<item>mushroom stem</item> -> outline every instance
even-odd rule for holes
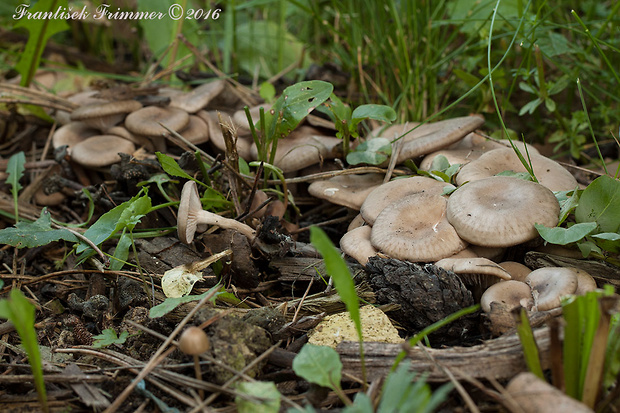
[[[199,355],[195,354],[193,356],[195,373],[195,377],[198,381],[202,381],[202,376],[200,364],[200,360]],[[199,397],[201,401],[204,400],[204,396],[205,396],[203,388],[198,390]]]
[[[256,231],[248,225],[230,218],[223,217],[214,213],[204,210],[198,211],[196,219],[198,224],[202,224],[213,225],[218,226],[225,229],[230,229],[238,231],[245,235],[248,239],[253,240],[256,235]]]

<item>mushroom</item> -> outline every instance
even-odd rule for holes
[[[377,217],[385,207],[398,200],[406,196],[421,193],[427,193],[431,194],[442,195],[445,187],[455,189],[453,185],[427,177],[418,176],[396,179],[382,185],[370,192],[361,206],[360,211],[361,215],[368,224],[373,225]]]
[[[562,297],[570,294],[574,294],[578,286],[578,277],[573,268],[555,267],[545,267],[533,271],[526,277],[525,282],[531,287],[535,308],[539,311],[545,311],[554,308],[560,307]]]
[[[446,199],[440,195],[421,193],[407,196],[387,206],[377,217],[371,231],[371,241],[373,246],[390,257],[404,260],[428,262],[439,260],[455,254],[466,247],[467,243],[462,240],[446,218]]]
[[[370,240],[372,227],[366,226],[360,226],[345,233],[340,240],[340,246],[341,250],[359,262],[360,264],[365,266],[369,258],[376,255],[378,251],[374,248]]]
[[[532,294],[530,286],[523,282],[515,280],[507,280],[491,285],[482,295],[480,301],[481,307],[483,311],[489,313],[492,309],[492,304],[494,302],[503,304],[508,310],[518,306],[521,306],[527,309],[530,309],[532,305]]]
[[[239,134],[243,135],[251,133],[249,123],[244,109],[234,112],[232,119],[234,123],[239,129]],[[264,103],[250,108],[249,110],[253,123],[255,124],[259,121],[260,117],[260,110],[262,107],[266,114],[271,108],[271,104]]]
[[[210,341],[204,330],[196,326],[192,326],[183,331],[179,339],[178,346],[183,353],[193,356],[195,371],[195,376],[198,381],[202,380],[202,375],[200,365],[199,355],[209,350],[210,346]],[[199,389],[199,394],[201,401],[204,397],[204,391]]]
[[[524,282],[526,277],[531,271],[531,269],[523,264],[513,261],[505,261],[498,264],[511,275],[511,279],[520,281]]]
[[[96,128],[103,131],[121,122],[127,114],[142,108],[142,104],[135,100],[124,100],[120,101],[111,101],[103,103],[98,103],[81,106],[74,110],[71,114],[71,120],[76,121],[81,121],[92,127]]]
[[[218,149],[224,152],[227,150],[226,145],[219,120],[217,111],[206,111],[202,110],[195,114],[202,119],[208,126],[209,136],[210,142]],[[251,149],[252,143],[252,139],[248,139],[239,135],[236,144],[237,152],[242,159],[249,160],[255,159],[255,157],[252,153]]]
[[[92,136],[100,134],[96,129],[83,122],[76,121],[67,124],[57,129],[52,136],[52,142],[55,149],[66,145],[68,148],[66,153],[71,154],[73,146]]]
[[[246,236],[249,240],[253,240],[256,235],[256,231],[244,223],[228,218],[222,217],[209,211],[203,210],[195,181],[187,181],[184,185],[182,190],[178,213],[177,224],[178,236],[181,241],[187,244],[192,242],[198,225],[213,225],[228,229],[237,230]]]
[[[128,115],[125,121],[125,127],[131,132],[137,135],[146,137],[153,141],[156,150],[165,150],[165,141],[164,136],[169,132],[161,125],[165,125],[168,128],[177,132],[186,127],[189,122],[189,114],[181,109],[169,107],[148,106],[135,111]]]
[[[225,80],[220,79],[207,83],[205,83],[188,92],[174,95],[170,100],[170,107],[181,109],[188,113],[195,113],[202,109],[215,97],[224,90],[226,84]]]
[[[196,145],[207,142],[209,139],[209,130],[208,126],[204,120],[198,116],[194,115],[190,115],[188,125],[182,130],[178,133],[181,135],[188,141]]]
[[[502,148],[490,151],[482,155],[476,160],[469,163],[461,168],[457,175],[456,180],[457,184],[461,185],[466,182],[478,180],[490,177],[507,170],[515,172],[526,172],[525,168],[512,148]],[[553,191],[562,191],[575,189],[579,185],[570,172],[569,172],[556,162],[540,154],[530,153],[529,157],[532,163],[533,171],[539,183]]]
[[[307,191],[313,196],[318,198],[327,200],[332,203],[350,208],[358,211],[367,197],[374,189],[379,187],[383,181],[383,176],[378,174],[368,173],[369,174],[351,175],[339,175],[326,180],[316,181],[310,184]]]
[[[511,276],[507,271],[496,263],[486,258],[479,257],[475,258],[457,258],[449,257],[436,262],[435,266],[451,271],[457,274],[486,275],[489,275],[497,278],[497,281],[502,280],[510,280]]]
[[[497,176],[467,183],[451,194],[447,202],[447,219],[454,227],[461,238],[475,245],[494,247],[504,247],[513,246],[535,238],[539,235],[534,225],[538,223],[553,228],[558,222],[558,217],[560,210],[559,204],[554,194],[550,190],[539,184],[510,177]]]
[[[130,154],[135,151],[135,147],[133,143],[116,135],[97,135],[88,138],[74,146],[71,152],[71,159],[81,165],[93,168],[107,166],[121,161],[121,157],[117,153],[125,153]]]

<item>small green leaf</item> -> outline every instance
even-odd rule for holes
[[[114,329],[104,329],[100,335],[93,336],[94,341],[92,347],[97,348],[101,348],[109,346],[115,344],[119,345],[124,344],[129,336],[128,331],[122,331],[119,336]]]
[[[608,252],[615,253],[620,253],[620,234],[616,233],[600,233],[592,236],[597,244],[604,250]]]
[[[545,105],[546,109],[550,112],[554,112],[556,109],[556,105],[555,101],[548,97],[545,100]]]
[[[543,103],[542,99],[538,98],[536,98],[536,99],[529,102],[525,105],[523,106],[519,112],[519,116],[521,116],[527,113],[532,114],[536,109],[539,105]]]
[[[47,209],[43,209],[40,218],[36,221],[31,223],[27,222],[18,222],[15,226],[0,230],[0,244],[5,244],[20,248],[32,248],[48,244],[55,241],[62,240],[73,242],[79,241],[74,234],[65,229],[52,229],[50,213]]]
[[[158,305],[151,308],[149,312],[149,318],[158,318],[163,316],[174,310],[177,307],[182,304],[194,301],[198,301],[202,299],[214,289],[220,289],[224,288],[220,285],[216,285],[206,292],[202,294],[198,295],[192,295],[180,297],[168,298]],[[214,302],[217,297],[220,293],[216,293],[211,301]]]
[[[311,383],[330,388],[334,390],[340,387],[342,365],[338,353],[332,348],[324,346],[318,346],[311,344],[305,344],[294,359],[292,366],[295,373],[299,376]]]
[[[450,162],[448,160],[444,155],[438,155],[433,158],[431,165],[430,170],[431,171],[444,171],[450,166]]]
[[[353,121],[357,121],[365,119],[372,119],[385,122],[393,122],[396,118],[396,112],[390,107],[385,105],[371,104],[366,104],[357,107],[350,116]]]
[[[579,241],[592,232],[597,227],[596,223],[583,223],[579,224],[576,224],[568,228],[557,227],[549,228],[539,224],[535,224],[535,228],[544,240],[550,243],[560,245],[565,245]]]
[[[19,181],[23,175],[25,168],[25,164],[26,160],[25,155],[23,151],[22,151],[15,154],[10,157],[8,162],[6,172],[8,175],[6,179],[6,183],[10,184],[12,188],[11,191],[13,198],[16,199],[18,195],[18,192],[23,188],[19,182]]]
[[[281,400],[281,396],[279,391],[273,382],[264,382],[259,381],[255,382],[242,382],[237,385],[237,391],[241,393],[257,397],[263,400],[260,403],[245,399],[239,396],[235,397],[235,403],[239,413],[276,413],[279,411]]]
[[[185,172],[172,157],[169,156],[160,152],[155,152],[158,160],[165,172],[172,176],[174,176],[192,180],[196,180]]]
[[[269,103],[273,102],[276,92],[276,90],[272,83],[266,82],[262,82],[259,89],[259,94],[264,101],[265,99],[265,102]]]
[[[575,211],[576,221],[580,223],[585,222],[596,222],[602,232],[619,232],[620,226],[620,181],[605,175],[603,175],[594,180],[583,192],[580,198],[579,203]]]
[[[366,163],[374,165],[380,164],[386,161],[391,154],[392,150],[391,142],[386,138],[374,138],[366,141],[357,146],[354,151],[349,153],[346,158],[347,162],[351,165],[354,165],[362,163]]]

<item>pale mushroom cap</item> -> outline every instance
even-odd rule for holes
[[[324,160],[334,158],[336,154],[336,148],[342,144],[342,140],[332,136],[322,136],[317,129],[307,126],[301,126],[293,131],[286,137],[278,140],[274,165],[277,166],[285,172],[293,172],[314,164],[320,163]],[[258,155],[258,150],[255,144],[252,144],[251,153],[255,159]]]
[[[240,133],[250,132],[250,126],[244,109],[240,109],[234,113],[232,119],[235,125],[240,129]],[[254,124],[256,124],[260,119],[260,110],[261,106],[264,110],[264,113],[268,113],[272,105],[267,103],[265,103],[249,108],[250,115]]]
[[[197,145],[209,141],[209,130],[208,126],[205,121],[201,118],[195,115],[190,115],[188,125],[182,130],[178,133],[181,135],[187,140],[192,143]]]
[[[490,177],[504,171],[522,172],[526,172],[525,168],[521,163],[512,148],[503,148],[490,151],[480,156],[477,160],[473,161],[462,167],[457,175],[456,181],[459,186],[468,181],[473,181]],[[539,183],[553,191],[562,191],[575,189],[578,185],[577,181],[568,171],[555,161],[538,154],[530,153],[530,157],[534,173]]]
[[[505,261],[498,264],[511,275],[511,279],[524,282],[526,277],[532,270],[528,267],[518,262],[512,261]]]
[[[361,214],[358,214],[352,219],[347,228],[347,231],[351,231],[351,230],[359,227],[363,225],[364,225],[365,222]]]
[[[475,245],[495,247],[506,247],[516,245],[535,238],[539,235],[534,225],[538,223],[553,228],[558,222],[558,217],[560,210],[559,203],[552,192],[540,184],[511,177],[504,177],[498,176],[467,183],[451,194],[448,200],[447,217],[449,221],[456,229],[461,238]]]
[[[421,193],[426,193],[436,195],[441,195],[445,187],[454,188],[451,184],[439,181],[428,177],[418,176],[397,179],[381,185],[370,192],[361,206],[360,213],[366,222],[372,225],[383,209],[392,203],[406,196]]]
[[[202,206],[195,182],[193,181],[187,181],[184,185],[182,191],[179,206],[177,222],[177,231],[179,239],[186,244],[190,244],[193,240],[198,223],[198,217],[199,211],[202,211]]]
[[[340,246],[341,250],[359,262],[360,264],[365,266],[369,258],[376,255],[378,251],[373,246],[370,239],[371,233],[371,227],[367,226],[361,226],[349,231],[343,235],[340,241]]]
[[[81,121],[86,123],[90,126],[97,128],[103,131],[121,122],[127,114],[142,108],[142,104],[135,100],[125,100],[121,101],[112,101],[104,103],[99,103],[80,106],[71,113],[71,120],[76,121]]]
[[[179,349],[184,353],[190,355],[199,355],[209,350],[210,346],[210,342],[205,332],[199,327],[192,326],[186,329],[181,335],[179,339]]]
[[[479,158],[483,153],[485,152],[479,149],[443,149],[426,155],[420,164],[419,170],[430,171],[435,158],[439,156],[444,156],[448,161],[450,165],[459,164],[463,165]]]
[[[68,153],[71,154],[72,147],[78,143],[92,136],[100,134],[97,129],[90,126],[83,122],[76,121],[67,124],[57,129],[54,133],[52,139],[53,147],[56,148],[66,145],[68,146]]]
[[[502,280],[510,280],[511,276],[507,271],[496,263],[486,258],[479,257],[473,258],[459,258],[449,257],[440,260],[435,263],[435,266],[451,271],[458,274],[469,274],[490,275]]]
[[[189,113],[195,113],[204,108],[211,100],[222,92],[226,85],[226,81],[219,79],[217,80],[203,84],[188,92],[175,95],[171,97],[170,103],[170,107],[178,108]]]
[[[75,145],[72,150],[71,155],[72,160],[86,167],[101,167],[113,164],[122,161],[118,153],[124,153],[131,154],[135,151],[135,147],[133,143],[116,135],[95,135]]]
[[[561,306],[561,297],[571,294],[574,294],[578,286],[578,278],[575,272],[572,268],[556,267],[546,267],[532,271],[526,278],[526,282],[531,287],[536,308],[540,311],[544,311]]]
[[[307,191],[313,196],[318,198],[327,200],[332,203],[350,208],[358,211],[367,197],[374,189],[379,187],[383,181],[383,176],[379,174],[370,174],[352,175],[339,175],[323,181],[316,181],[310,184]]]
[[[571,268],[574,270],[578,280],[578,285],[576,291],[573,293],[576,295],[583,295],[590,291],[594,291],[597,287],[596,281],[594,279],[589,273],[583,270],[576,268]]]
[[[177,131],[182,130],[189,122],[189,114],[181,109],[168,107],[166,108],[155,106],[148,106],[135,111],[128,115],[125,121],[125,127],[131,132],[139,135],[150,136],[162,136],[169,133],[160,123],[172,130]]]
[[[442,259],[455,254],[466,247],[466,243],[460,239],[454,228],[450,225],[445,216],[446,208],[446,199],[442,196],[423,193],[407,196],[389,205],[379,214],[371,231],[371,241],[373,246],[382,252],[391,257],[403,260],[428,262]]]
[[[226,146],[218,116],[216,111],[208,111],[201,110],[195,114],[202,119],[208,126],[210,142],[218,149],[224,152],[226,151]],[[247,138],[240,135],[235,146],[240,157],[246,160],[251,160],[256,159],[251,149],[252,145],[252,138]],[[222,115],[224,121],[227,121],[228,115]]]
[[[480,303],[483,311],[487,312],[491,312],[491,303],[495,302],[503,304],[510,308],[513,308],[522,305],[522,303],[527,303],[532,301],[532,295],[530,286],[524,282],[515,280],[507,280],[492,285],[482,294]]]

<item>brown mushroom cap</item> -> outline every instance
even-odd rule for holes
[[[447,217],[458,233],[465,240],[476,245],[496,247],[505,247],[519,244],[537,237],[538,233],[533,224],[537,223],[553,228],[558,222],[558,217],[560,210],[559,203],[551,191],[540,184],[511,177],[496,176],[469,183],[461,187],[451,194],[448,200]]]
[[[379,174],[370,174],[351,175],[339,175],[326,180],[316,181],[310,184],[307,191],[313,196],[318,198],[327,200],[332,203],[350,208],[358,211],[370,192],[383,183],[383,176]]]
[[[401,163],[408,159],[427,154],[448,146],[456,142],[480,126],[484,123],[484,119],[478,116],[466,116],[437,122],[424,124],[403,137],[404,141],[397,159],[397,163]],[[413,127],[415,123],[401,125],[394,125],[387,129],[383,132],[373,131],[373,136],[382,136],[391,140],[401,135]]]
[[[192,143],[197,145],[209,141],[209,130],[208,126],[205,121],[201,118],[195,115],[190,115],[188,125],[182,130],[178,133],[181,135],[187,140]]]
[[[142,104],[135,100],[124,100],[122,101],[112,101],[104,103],[90,104],[79,107],[71,113],[71,120],[76,121],[81,121],[93,127],[103,131],[121,122],[129,112],[136,111],[142,107]]]
[[[131,132],[138,135],[149,136],[162,136],[169,133],[160,123],[172,130],[179,131],[186,127],[189,122],[189,114],[181,109],[169,107],[148,106],[135,111],[128,115],[125,121],[125,127]]]
[[[455,254],[466,247],[466,243],[458,235],[455,230],[448,222],[445,215],[447,202],[445,198],[439,195],[421,193],[407,196],[389,205],[379,214],[371,230],[371,241],[373,246],[382,252],[391,257],[403,260],[428,262],[442,259]]]
[[[529,285],[524,282],[515,280],[507,280],[491,285],[482,295],[480,303],[483,311],[487,312],[487,313],[491,311],[491,303],[496,302],[506,305],[509,308],[513,308],[517,306],[522,306],[526,308],[531,307],[532,293]]]
[[[171,97],[170,103],[170,107],[178,108],[188,113],[195,113],[204,108],[211,100],[222,92],[226,85],[226,80],[219,79],[208,83],[205,83],[186,93],[177,94]]]
[[[377,217],[385,207],[396,201],[406,196],[421,193],[425,193],[441,195],[445,187],[449,187],[453,189],[453,185],[427,177],[420,176],[397,179],[381,185],[370,192],[361,206],[360,212],[365,221],[372,226]]]
[[[92,136],[100,134],[98,130],[82,122],[75,121],[67,124],[57,129],[54,133],[52,139],[53,147],[56,148],[66,145],[68,146],[68,153],[71,154],[72,147],[78,143]]]
[[[578,285],[576,291],[573,293],[576,295],[583,295],[590,291],[594,291],[597,287],[596,281],[594,279],[589,273],[583,270],[576,268],[571,268],[574,270],[578,280]]]
[[[210,346],[210,342],[205,332],[200,327],[193,326],[186,329],[180,336],[178,345],[180,350],[184,353],[190,355],[199,355],[209,350]]]
[[[540,311],[544,311],[561,306],[561,297],[571,294],[574,294],[578,286],[578,278],[573,268],[555,267],[546,267],[532,271],[526,278],[526,282],[532,290],[535,306]]]
[[[124,153],[131,154],[135,151],[135,147],[133,143],[116,135],[95,135],[75,145],[72,150],[71,155],[72,160],[84,166],[93,168],[106,166],[122,161],[118,153]]]
[[[210,142],[218,149],[224,152],[226,151],[226,145],[219,120],[217,111],[208,111],[201,110],[195,114],[202,119],[208,126]],[[255,154],[254,156],[251,149],[252,143],[252,139],[239,136],[235,146],[240,157],[246,160],[251,160],[255,159]],[[223,115],[224,121],[226,121],[227,115]]]
[[[349,231],[343,235],[340,241],[340,246],[341,250],[359,262],[360,264],[365,266],[369,258],[376,255],[378,251],[373,246],[370,239],[371,235],[371,227],[367,226],[361,226]]]
[[[480,156],[477,160],[473,161],[462,167],[457,175],[456,180],[457,184],[461,185],[468,181],[473,181],[490,177],[504,171],[522,172],[526,172],[525,168],[521,163],[515,152],[510,148],[500,148],[488,152]],[[530,157],[534,173],[539,183],[553,191],[558,191],[571,190],[576,188],[578,184],[574,177],[558,163],[550,159],[538,154],[530,153]]]
[[[531,269],[523,264],[513,261],[505,261],[498,264],[511,275],[511,279],[524,282],[526,277],[531,271]]]
[[[440,260],[435,263],[435,266],[451,271],[457,274],[469,274],[488,275],[496,277],[500,280],[510,280],[511,276],[507,271],[496,263],[486,258],[479,257],[473,258],[459,258],[449,257]]]

